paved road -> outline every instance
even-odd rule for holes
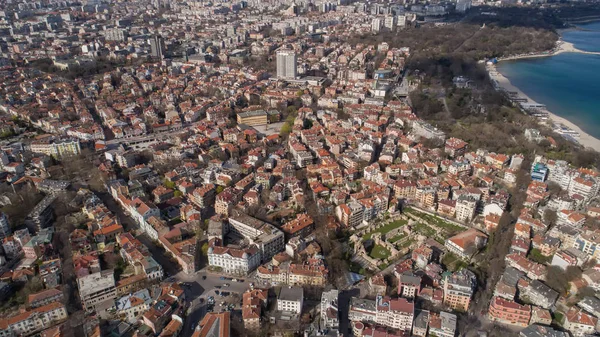
[[[175,263],[164,254],[164,250],[156,245],[154,241],[145,234],[135,236],[136,238],[146,246],[152,255],[153,258],[162,266],[164,271],[170,275],[176,275],[180,270],[179,264]],[[120,206],[112,197],[108,192],[99,192],[97,194],[109,210],[115,214],[126,231],[133,231],[139,228],[135,222]]]
[[[257,283],[253,278],[243,278],[244,282],[235,282],[231,280],[221,280],[221,275],[213,274],[204,269],[191,275],[180,272],[169,280],[182,282],[189,307],[187,315],[181,335],[183,337],[189,337],[193,334],[193,329],[204,316],[207,311],[207,300],[209,296],[214,296],[216,304],[213,310],[216,312],[220,311],[219,303],[224,301],[235,304],[235,310],[241,310],[240,302],[242,294],[249,288],[251,282]],[[221,297],[216,294],[216,290],[228,292],[232,295],[225,297]],[[224,284],[230,284],[226,288]]]
[[[342,332],[343,336],[348,337],[353,336],[349,332],[351,327],[350,325],[350,321],[348,317],[350,300],[353,297],[358,297],[360,294],[360,289],[353,288],[348,290],[341,291],[339,295],[339,303],[340,325],[340,332]]]

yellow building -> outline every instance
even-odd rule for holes
[[[250,126],[261,125],[265,125],[268,123],[267,114],[264,110],[256,110],[252,111],[242,112],[237,114],[237,124],[244,124]]]

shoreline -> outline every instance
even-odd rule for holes
[[[497,58],[497,62],[515,60],[523,59],[534,58],[548,57],[558,55],[564,53],[576,53],[592,55],[600,55],[600,52],[590,51],[581,50],[575,47],[573,43],[562,40],[560,37],[554,48],[548,51],[536,53],[514,55],[505,57],[501,57]]]
[[[579,134],[578,136],[573,136],[572,138],[581,145],[586,148],[591,148],[596,151],[600,152],[600,139],[594,137],[584,131],[578,126],[567,119],[559,116],[549,111],[545,106],[537,109],[539,114],[547,116],[547,119],[539,118],[540,123],[544,123],[554,130],[556,129],[553,125],[561,125]],[[495,88],[498,90],[506,92],[509,98],[517,98],[522,102],[518,102],[524,110],[523,105],[540,105],[528,96],[518,88],[511,83],[510,80],[497,70],[495,64],[489,64],[485,66]]]
[[[567,133],[571,130],[578,134],[577,136],[569,135],[565,138],[570,138],[586,148],[591,148],[600,153],[600,139],[592,136],[584,131],[574,123],[563,117],[559,116],[548,110],[546,106],[537,102],[511,83],[510,80],[497,70],[496,65],[487,63],[486,69],[496,90],[504,91],[508,95],[510,100],[516,100],[523,110],[527,110],[524,106],[529,106],[535,116],[537,112],[539,122],[547,125],[552,129],[556,131],[556,126],[565,126]],[[545,52],[510,56],[502,58],[497,58],[497,62],[524,59],[546,57],[554,56],[563,53],[576,53],[600,55],[600,52],[590,52],[581,50],[576,48],[573,43],[565,41],[560,37],[553,49]],[[531,108],[532,105],[540,107]]]

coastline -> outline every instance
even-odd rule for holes
[[[497,58],[498,62],[504,61],[534,58],[548,57],[558,55],[562,53],[575,53],[595,55],[600,55],[600,52],[585,51],[576,48],[573,43],[567,42],[560,39],[556,42],[556,46],[551,50],[545,52],[526,54],[515,55],[504,57]]]
[[[576,132],[580,135],[574,138],[578,143],[587,148],[591,148],[600,153],[600,139],[594,137],[588,134],[575,124],[564,118],[553,113],[547,109],[544,108],[539,110],[548,117],[546,120],[540,119],[540,122],[544,122],[554,130],[553,124],[562,125],[571,130]],[[494,64],[485,65],[489,75],[496,89],[505,91],[508,93],[516,93],[516,97],[527,100],[522,104],[539,104],[532,99],[511,83],[509,79],[499,72]]]
[[[537,108],[540,114],[547,116],[547,119],[539,118],[540,122],[544,122],[554,130],[556,125],[561,125],[579,134],[572,138],[584,147],[600,152],[600,139],[594,137],[584,131],[578,126],[567,119],[559,116],[551,112],[545,106],[542,108]],[[511,96],[518,99],[521,105],[541,105],[532,99],[510,82],[511,81],[498,71],[495,64],[488,62],[486,65],[486,69],[496,90],[504,91]],[[563,53],[570,52],[590,54],[600,54],[595,52],[586,52],[575,48],[573,44],[565,41],[559,40],[556,47],[552,50],[546,52],[533,54],[516,55],[497,59],[498,62],[503,61],[553,56]]]

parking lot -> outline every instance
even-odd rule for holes
[[[205,316],[207,312],[215,312],[230,311],[234,314],[241,310],[242,295],[246,290],[250,289],[250,284],[256,284],[256,280],[249,278],[236,278],[219,275],[211,273],[205,270],[201,270],[191,275],[181,273],[169,278],[169,281],[179,282],[186,294],[186,300],[189,304],[189,308],[187,314],[181,336],[188,337],[192,335],[193,330],[201,319]]]

